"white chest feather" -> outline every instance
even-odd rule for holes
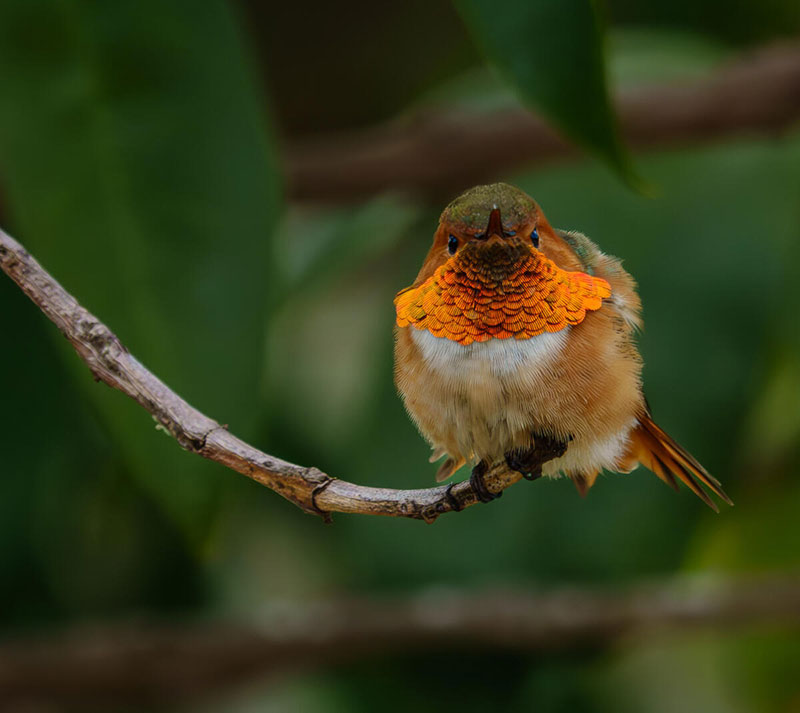
[[[436,337],[426,330],[412,329],[412,338],[430,369],[466,382],[493,380],[507,382],[522,374],[526,374],[529,379],[541,376],[550,369],[562,353],[568,339],[569,327],[555,333],[545,333],[525,340],[509,339],[496,339],[464,345],[444,338]]]
[[[480,457],[500,455],[514,446],[529,442],[531,432],[541,420],[537,415],[542,413],[542,401],[546,399],[547,385],[558,378],[558,365],[568,339],[568,328],[556,333],[546,333],[526,340],[498,339],[467,345],[435,336],[426,331],[412,328],[411,335],[428,369],[436,375],[428,380],[431,387],[418,395],[418,401],[427,403],[426,409],[437,412],[440,420],[433,428],[441,436],[432,440],[452,455],[459,453],[469,460],[475,452]]]

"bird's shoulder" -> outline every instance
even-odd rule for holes
[[[637,329],[642,327],[641,310],[641,303],[634,278],[625,270],[620,259],[605,253],[587,236],[577,231],[555,230],[556,234],[567,243],[582,265],[582,270],[588,274],[605,279],[611,287],[612,293],[610,302],[628,327]]]

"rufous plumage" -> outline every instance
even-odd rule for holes
[[[553,229],[535,201],[514,186],[500,183],[472,188],[452,202],[442,213],[432,246],[414,283],[396,296],[395,378],[408,412],[433,449],[432,460],[445,458],[436,477],[443,481],[466,463],[476,464],[472,477],[479,477],[488,465],[502,459],[520,471],[535,460],[537,445],[553,456],[532,475],[569,476],[584,495],[602,470],[628,472],[642,464],[674,488],[680,480],[715,510],[716,506],[704,488],[730,503],[719,483],[693,457],[653,422],[641,384],[642,363],[633,335],[641,325],[641,307],[634,280],[616,258],[606,255],[583,234]]]

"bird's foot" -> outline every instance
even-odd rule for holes
[[[535,445],[526,449],[517,449],[510,451],[505,454],[506,463],[510,469],[520,472],[525,479],[533,481],[541,477],[543,465],[551,460],[562,456],[567,451],[567,443],[545,435],[534,435]]]
[[[473,467],[469,482],[472,488],[481,502],[486,503],[490,502],[502,496],[502,492],[494,493],[488,490],[484,480],[484,476],[488,469],[488,465],[485,461],[481,461]]]
[[[452,490],[455,484],[451,482],[446,488],[444,494],[445,499],[448,503],[453,511],[460,512],[464,507],[452,492]]]

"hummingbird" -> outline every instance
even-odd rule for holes
[[[585,234],[553,229],[538,204],[522,190],[504,183],[476,186],[453,200],[442,212],[432,245],[413,284],[395,295],[395,382],[408,413],[433,450],[431,463],[444,458],[435,479],[445,481],[466,463],[474,464],[470,480],[479,499],[485,503],[501,495],[491,493],[481,478],[490,465],[502,459],[527,478],[568,476],[584,496],[603,470],[628,473],[641,464],[677,491],[681,481],[714,510],[718,509],[709,492],[732,505],[717,479],[654,422],[642,386],[642,361],[634,338],[643,321],[636,283],[618,259],[604,253]]]

